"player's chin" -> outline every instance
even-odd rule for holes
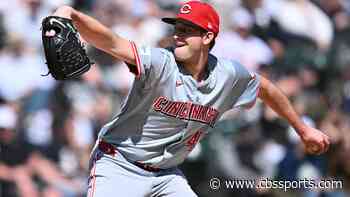
[[[185,61],[190,58],[190,55],[191,57],[189,50],[185,47],[187,46],[184,46],[180,47],[176,47],[174,51],[175,59],[178,61]]]

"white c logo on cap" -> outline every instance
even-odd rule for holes
[[[213,29],[212,23],[208,22],[208,25],[207,26],[209,29]]]
[[[182,14],[186,14],[190,13],[192,9],[190,5],[188,4],[186,4],[182,6],[180,10],[181,15]]]

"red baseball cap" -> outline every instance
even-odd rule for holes
[[[206,3],[199,1],[189,1],[187,2],[182,4],[182,5],[178,13],[175,18],[162,18],[162,21],[166,23],[174,25],[178,19],[182,19],[183,20],[188,21],[208,31],[210,31],[214,33],[216,37],[219,32],[219,28],[220,22],[219,16],[215,10],[212,6]]]

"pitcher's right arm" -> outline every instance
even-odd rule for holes
[[[72,20],[79,33],[85,41],[99,49],[102,50],[120,60],[132,65],[137,65],[137,56],[135,56],[135,49],[132,42],[128,40],[123,38],[116,34],[109,28],[104,25],[94,18],[74,9],[74,8],[67,6],[61,6],[51,15],[73,19]]]

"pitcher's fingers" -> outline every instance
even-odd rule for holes
[[[324,139],[325,149],[324,153],[325,152],[327,152],[330,146],[330,141],[328,135],[327,138]]]

